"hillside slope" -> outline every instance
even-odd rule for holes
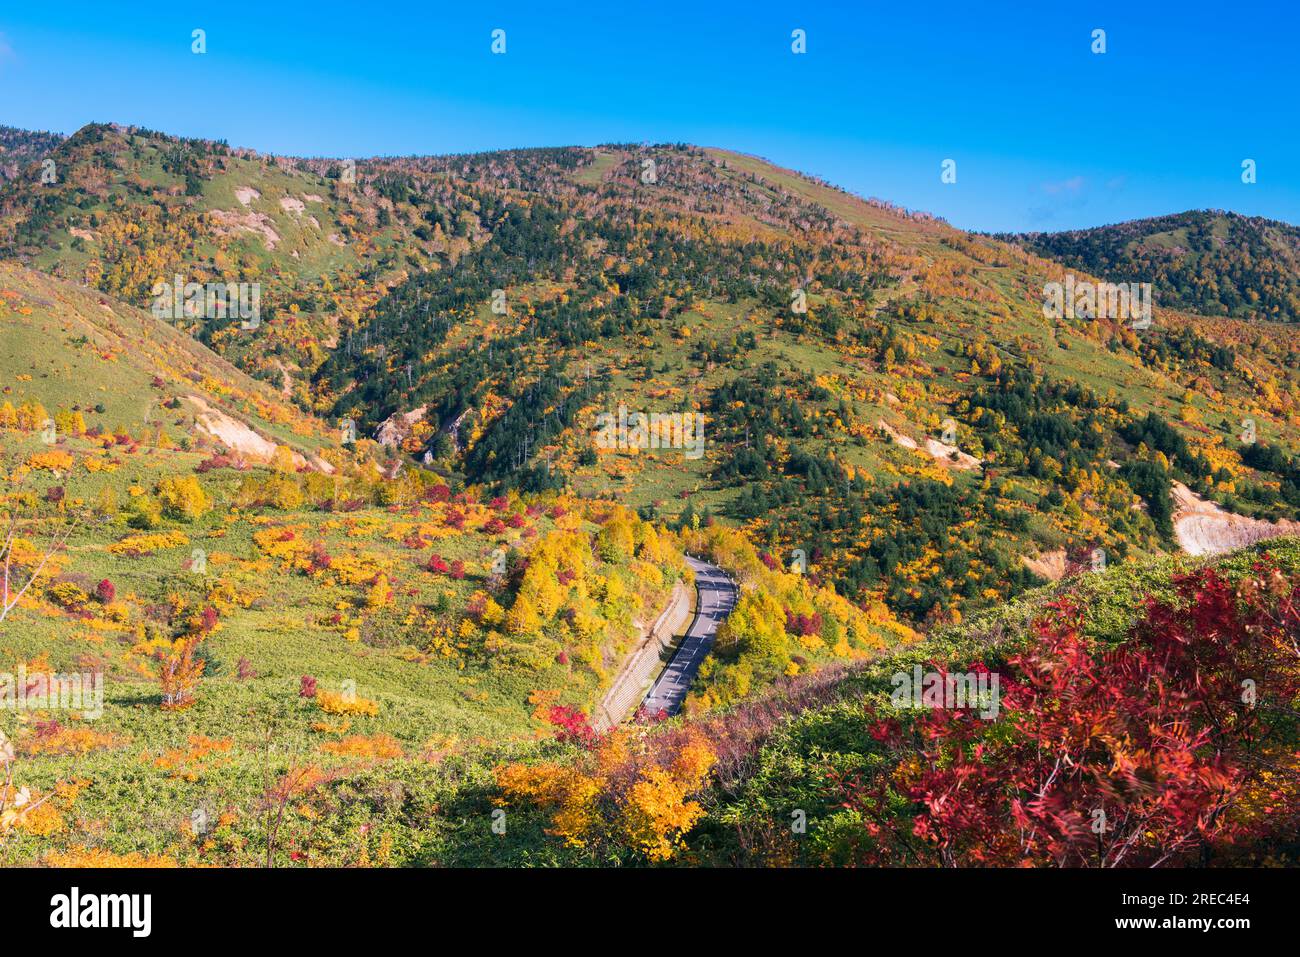
[[[1270,717],[1296,677],[1277,623],[1291,629],[1300,550],[1284,539],[1201,566],[1178,551],[1210,552],[1292,531],[1300,511],[1300,375],[1291,325],[1256,315],[1206,317],[1157,304],[1152,325],[1044,314],[1044,283],[1089,272],[728,150],[617,144],[441,157],[296,160],[98,123],[55,145],[59,182],[39,185],[34,155],[0,191],[1,518],[13,520],[15,568],[33,585],[0,615],[0,669],[105,675],[103,716],[36,714],[12,727],[21,783],[49,802],[0,846],[7,863],[287,863],[1016,863],[1020,847],[981,847],[977,835],[1025,833],[1009,799],[1044,783],[1012,775],[1076,732],[1049,720],[1093,705],[1061,687],[1070,708],[1032,709],[1021,699],[1037,648],[1055,675],[1101,674],[1125,706],[1090,712],[1111,737],[1068,754],[1077,767],[1120,739],[1146,742],[1110,764],[1173,777],[1180,800],[1237,828],[1202,852],[1261,863],[1274,803],[1258,764],[1243,763],[1231,814],[1205,799],[1218,781],[1191,744],[1143,739],[1151,727],[1207,729],[1177,707],[1211,684],[1225,752],[1238,761],[1241,728],[1289,762],[1295,729]],[[682,553],[707,557],[740,586],[678,717],[660,727],[652,714],[599,738],[586,720],[650,622],[691,577]],[[1014,751],[1038,726],[979,725],[880,710],[895,673],[929,665],[1016,677],[1006,711],[1047,727],[1037,755]],[[1028,848],[1034,862],[1079,862],[1093,800],[1120,801],[1189,856],[1185,824],[1129,802],[1144,786],[1097,791],[1077,779],[1038,823],[1060,843]],[[152,316],[153,286],[181,281],[259,283],[263,316],[251,329],[231,317]],[[961,728],[1006,770],[971,793],[935,776],[968,751],[946,736]],[[986,816],[972,825],[933,814],[924,790],[949,788]],[[1155,673],[1178,691],[1157,715],[1131,710]],[[1245,677],[1274,702],[1256,715],[1238,707]],[[510,842],[489,828],[508,809]]]
[[[1152,284],[1159,305],[1206,315],[1286,322],[1300,321],[1300,228],[1286,223],[1217,210],[1199,210],[1082,230],[998,236],[1072,268],[1081,269],[1114,282],[1147,282]]]
[[[858,603],[883,599],[917,625],[954,620],[1099,552],[1112,562],[1176,549],[1174,483],[1251,519],[1295,519],[1300,499],[1300,382],[1285,324],[1199,316],[1159,307],[1148,330],[1119,319],[1051,319],[1043,314],[1043,287],[1069,269],[1000,240],[965,233],[928,216],[859,197],[752,156],[682,145],[536,149],[458,156],[320,160],[282,158],[100,124],[80,131],[56,149],[67,169],[57,190],[0,189],[0,232],[11,254],[147,305],[152,282],[168,278],[261,282],[264,320],[254,336],[229,321],[175,321],[248,372],[329,421],[351,420],[390,449],[473,486],[609,496],[678,527],[718,520],[745,527],[777,562],[796,562]],[[1211,242],[1203,256],[1212,268],[1232,269],[1241,244]],[[638,415],[691,415],[651,443]]]
[[[497,769],[492,783],[466,789],[449,809],[468,818],[490,801],[510,809],[512,841],[494,841],[470,829],[443,828],[432,858],[447,864],[568,865],[671,863],[687,866],[1061,866],[1116,867],[1293,865],[1296,861],[1296,725],[1288,704],[1300,686],[1300,670],[1291,643],[1300,618],[1300,540],[1281,539],[1208,562],[1185,559],[1085,575],[1017,601],[871,663],[794,679],[721,713],[701,715],[667,728],[634,729],[580,749],[563,744]],[[951,678],[972,689],[969,698],[953,697]]]
[[[1275,519],[1295,514],[1288,451],[1296,447],[1295,371],[1283,326],[1215,321],[1159,309],[1150,331],[1116,319],[1049,319],[1043,315],[1043,283],[1061,277],[1062,268],[1008,245],[847,193],[755,158],[693,147],[603,147],[593,150],[542,150],[392,163],[411,172],[464,180],[488,235],[449,274],[417,274],[383,298],[321,368],[316,390],[339,412],[376,425],[400,414],[421,421],[401,434],[402,447],[498,487],[562,487],[613,497],[679,524],[716,517],[746,525],[783,563],[800,553],[847,595],[865,601],[882,589],[891,606],[918,622],[950,617],[1025,588],[1037,554],[1106,550],[1111,560],[1176,548],[1172,524],[1174,478],[1234,509]],[[646,441],[602,441],[598,422],[628,414],[701,412],[707,423],[701,447],[647,448]],[[1247,419],[1259,442],[1281,455],[1272,469],[1239,438]]]
[[[24,169],[29,169],[34,164],[43,172],[41,162],[65,139],[62,135],[45,132],[31,131],[0,125],[0,181],[16,179]]]
[[[308,457],[319,468],[325,467],[316,450],[333,443],[335,436],[318,421],[293,407],[271,388],[252,379],[186,335],[140,309],[12,263],[0,262],[0,377],[5,401],[15,407],[36,403],[49,413],[78,413],[85,428],[107,433],[118,431],[134,435],[170,433],[173,441],[197,448],[204,444],[241,455],[251,462],[269,462],[282,445],[304,463]]]
[[[47,151],[59,174],[55,183],[43,183],[34,157],[0,192],[0,247],[6,256],[98,289],[137,306],[150,306],[156,282],[255,282],[260,284],[262,323],[259,336],[240,336],[238,323],[228,319],[201,321],[176,316],[177,324],[255,376],[283,388],[306,408],[310,397],[294,387],[296,378],[313,370],[337,336],[339,322],[364,310],[391,276],[427,259],[436,242],[422,243],[409,226],[390,220],[391,203],[374,192],[362,197],[345,162],[317,163],[267,156],[209,141],[179,139],[146,130],[93,123]]]

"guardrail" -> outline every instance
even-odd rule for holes
[[[691,610],[690,594],[687,586],[679,582],[674,588],[668,605],[637,648],[629,657],[593,714],[591,724],[596,731],[603,732],[621,723],[643,698],[653,683],[653,676],[662,664],[665,653],[677,633],[690,618]]]

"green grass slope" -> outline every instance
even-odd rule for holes
[[[175,443],[221,445],[222,439],[195,426],[195,418],[216,411],[240,428],[232,433],[236,438],[254,433],[269,442],[309,455],[334,438],[333,431],[297,409],[272,388],[253,379],[188,336],[146,312],[90,290],[11,263],[0,263],[0,323],[4,330],[0,367],[4,400],[15,406],[36,401],[52,416],[59,412],[80,412],[86,427],[107,432],[123,429],[132,434],[167,432]],[[251,459],[269,458],[249,450]]]

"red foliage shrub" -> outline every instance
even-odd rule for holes
[[[311,564],[310,568],[313,573],[322,571],[330,568],[332,564],[332,558],[329,554],[323,541],[318,541],[313,544],[311,554]]]
[[[301,675],[300,682],[299,696],[305,698],[315,698],[317,691],[317,681],[312,675]]]
[[[1173,579],[1174,600],[1150,602],[1122,645],[1099,648],[1084,634],[1084,615],[1069,596],[1054,603],[1034,626],[1035,640],[1030,649],[1009,659],[1002,685],[1000,720],[982,721],[977,711],[937,708],[902,718],[869,713],[874,734],[894,760],[871,781],[844,781],[844,804],[862,812],[869,839],[863,862],[961,865],[1158,866],[1168,864],[1201,864],[1253,847],[1266,849],[1300,824],[1300,807],[1276,797],[1275,774],[1296,775],[1295,743],[1289,736],[1290,706],[1300,692],[1300,586],[1264,560],[1236,587],[1208,567]],[[912,802],[910,835],[887,807],[900,796]]]
[[[466,606],[466,614],[471,618],[477,622],[481,619],[486,609],[486,604],[487,600],[485,596],[478,594],[471,597]]]
[[[111,603],[115,600],[116,594],[116,590],[114,585],[109,579],[103,579],[97,584],[95,592],[96,598],[102,604],[106,605]]]
[[[632,721],[637,724],[657,724],[667,720],[669,716],[666,710],[661,708],[652,712],[647,707],[643,706],[638,709]]]
[[[820,633],[823,623],[821,613],[815,612],[811,617],[803,614],[793,615],[788,608],[785,612],[786,620],[785,626],[788,633],[799,636],[806,636]]]
[[[34,724],[34,731],[33,738],[37,741],[45,741],[56,737],[63,728],[58,720],[52,718],[48,720],[37,720]]]
[[[562,743],[575,743],[589,749],[599,741],[600,736],[591,726],[585,713],[580,709],[568,706],[558,705],[551,708],[547,717],[549,723],[556,727],[556,739]]]

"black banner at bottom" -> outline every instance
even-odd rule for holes
[[[30,870],[0,871],[7,945],[47,937],[101,938],[126,947],[245,941],[375,945],[378,935],[481,932],[534,939],[562,924],[570,947],[596,935],[654,934],[656,922],[690,928],[690,937],[769,940],[773,924],[839,927],[915,935],[918,941],[961,930],[963,940],[983,926],[991,933],[1037,933],[1042,940],[1185,939],[1193,933],[1223,943],[1258,930],[1279,932],[1294,924],[1296,877],[1287,870],[1084,871],[966,870],[721,871],[717,870],[241,870]]]

